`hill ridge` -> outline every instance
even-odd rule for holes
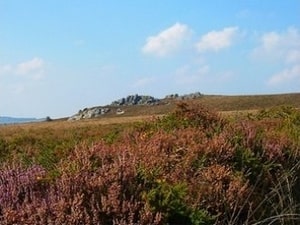
[[[168,95],[164,98],[160,99],[147,95],[128,95],[128,96],[112,102],[110,105],[102,106],[95,106],[79,110],[77,113],[69,117],[68,120],[75,120],[95,118],[100,117],[122,116],[123,114],[127,116],[154,115],[168,113],[174,109],[178,101],[184,100],[187,101],[191,101],[197,104],[201,104],[209,108],[220,111],[254,110],[283,105],[289,105],[300,109],[300,93],[294,93],[250,95],[205,95],[198,92],[189,94],[182,95],[174,94]]]

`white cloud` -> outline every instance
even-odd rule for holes
[[[5,75],[12,74],[25,76],[32,79],[40,79],[42,76],[44,72],[44,68],[45,64],[43,60],[43,59],[36,57],[28,61],[22,62],[18,64],[14,65],[10,65],[10,64],[0,66],[0,74]]]
[[[31,60],[25,62],[19,63],[16,67],[16,73],[22,75],[24,75],[32,73],[41,72],[41,69],[42,71],[44,65],[44,61],[40,58],[39,58],[36,57]]]
[[[262,47],[265,51],[269,51],[277,47],[280,41],[280,35],[275,32],[272,32],[265,34],[261,37]]]
[[[147,38],[146,44],[144,45],[142,49],[143,53],[147,54],[151,54],[159,56],[165,56],[170,54],[176,51],[189,36],[190,36],[191,32],[187,25],[177,23],[172,26],[161,32],[155,36],[151,36]]]
[[[258,60],[278,62],[288,63],[296,63],[300,62],[300,33],[298,29],[294,28],[289,28],[285,31],[281,32],[274,32],[274,31],[263,34],[259,37],[260,43],[252,52],[251,55],[254,59]]]
[[[274,75],[269,79],[268,84],[272,86],[276,86],[292,82],[299,82],[300,85],[300,64],[297,64],[278,73]]]
[[[280,32],[276,32],[274,31],[262,34],[259,39],[260,43],[251,53],[251,56],[256,60],[264,62],[269,62],[281,66],[282,68],[280,72],[273,74],[267,82],[268,86],[278,87],[286,85],[291,85],[300,84],[300,31],[296,28],[292,27]]]
[[[231,46],[233,42],[239,28],[237,27],[227,27],[220,31],[212,31],[202,36],[200,40],[196,45],[196,47],[199,52],[214,51],[216,52],[220,50]]]

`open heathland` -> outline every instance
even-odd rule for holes
[[[145,110],[148,106],[137,106],[142,113],[138,116],[133,114],[133,107],[127,109],[128,114],[120,117],[109,115],[103,118],[71,122],[63,120],[47,122],[0,126],[0,224],[133,224],[277,224],[300,224],[300,218],[300,112],[296,101],[288,100],[300,97],[296,94],[281,96],[283,102],[278,104],[269,99],[275,96],[260,96],[256,104],[252,97],[232,97],[226,102],[223,96],[210,96],[210,102],[205,103],[205,97],[185,102],[177,101],[159,106],[151,106],[153,111]],[[169,110],[155,110],[154,108],[168,106]],[[219,105],[221,97],[224,105]],[[219,113],[224,109],[228,113]]]

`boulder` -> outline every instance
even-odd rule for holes
[[[179,96],[177,93],[176,94],[172,94],[168,95],[165,96],[165,99],[177,99]]]
[[[75,120],[86,119],[95,118],[105,114],[109,112],[110,110],[109,108],[105,107],[95,107],[91,108],[86,108],[82,110],[78,110],[80,111],[76,114],[68,118],[69,121]]]

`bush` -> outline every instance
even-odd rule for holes
[[[47,144],[40,140],[28,138],[31,144],[40,146],[41,150],[29,164],[14,164],[4,163],[0,172],[0,224],[116,224],[211,224],[221,225],[230,224],[299,224],[300,183],[299,144],[298,139],[291,135],[299,129],[297,111],[282,109],[272,112],[275,116],[251,116],[244,120],[228,121],[215,113],[196,105],[180,104],[178,110],[166,116],[137,125],[124,132],[113,130],[102,137],[102,141],[92,144],[81,142],[73,149],[59,154],[57,145]],[[7,143],[2,140],[0,147],[6,149]],[[20,140],[19,152],[23,153],[21,143],[25,140]]]
[[[0,163],[4,161],[5,161],[8,156],[9,152],[8,149],[8,145],[6,141],[7,140],[5,140],[1,138],[0,139]]]

